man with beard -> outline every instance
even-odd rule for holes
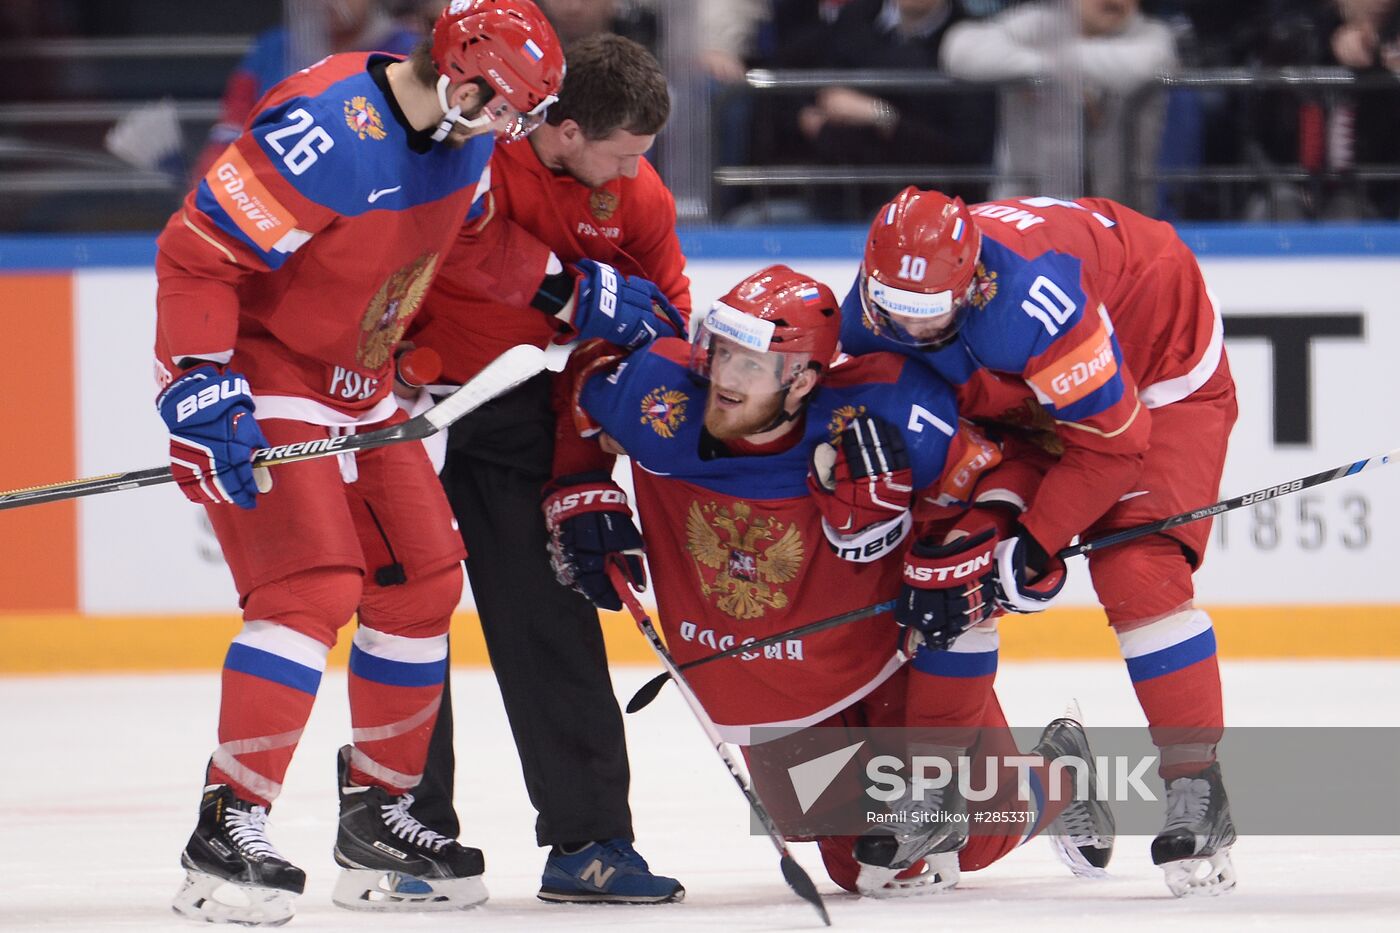
[[[630,456],[663,633],[678,664],[784,632],[797,625],[901,598],[904,542],[913,526],[982,544],[987,553],[974,566],[990,563],[990,544],[976,509],[964,525],[964,504],[1000,495],[999,451],[958,418],[951,386],[894,354],[838,359],[839,306],[829,288],[784,266],[772,266],[742,280],[699,321],[692,343],[665,337],[627,356],[594,345],[571,361],[574,436],[594,436]],[[911,557],[931,581],[914,588],[929,619],[919,640],[905,636],[888,610],[694,669],[687,679],[723,738],[747,749],[757,789],[785,831],[805,814],[768,739],[818,726],[845,729],[903,726],[935,731],[941,755],[978,762],[1017,754],[992,688],[997,636],[989,606],[960,567],[971,555],[959,540]],[[1046,795],[1048,761],[1067,754],[1091,760],[1083,730],[1070,718],[1048,726],[1027,779],[1042,790],[1023,801],[1001,793],[986,801],[969,801],[952,785],[902,797],[890,807],[899,816],[857,836],[816,833],[830,877],[843,887],[875,898],[926,893],[954,886],[961,871],[982,868],[1046,827],[1078,874],[1102,870],[1112,846],[1112,815],[1092,799],[1069,803],[1062,791]],[[606,571],[615,562],[641,587],[643,538],[632,524],[625,494],[612,482],[596,449],[561,439],[554,480],[543,504],[559,579],[599,602],[617,597]],[[986,809],[1014,815],[993,832],[968,815]],[[956,638],[946,626],[956,616]]]

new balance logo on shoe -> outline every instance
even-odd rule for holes
[[[590,883],[600,889],[604,889],[616,871],[616,866],[604,867],[601,859],[594,859],[580,874],[580,880]]]

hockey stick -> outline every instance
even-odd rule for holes
[[[532,345],[518,345],[506,351],[489,364],[476,376],[426,412],[397,425],[361,434],[353,434],[258,449],[251,459],[254,467],[280,466],[289,463],[379,447],[404,441],[419,440],[431,436],[495,397],[511,389],[540,372],[546,367],[546,352]],[[157,468],[99,476],[0,492],[0,510],[9,509],[173,482],[174,477],[168,465]]]
[[[1169,517],[1118,531],[1062,549],[1056,555],[1061,561],[1220,514],[1296,492],[1388,464],[1400,454],[1398,449],[1249,493]],[[686,663],[679,668],[683,671],[704,664],[754,650],[782,641],[862,619],[894,608],[891,600],[774,634],[763,639],[735,646]],[[642,686],[625,707],[628,713],[636,712],[652,702],[671,676],[665,671]]]
[[[741,768],[691,688],[650,620],[632,592],[626,574],[617,561],[611,561],[607,569],[608,577],[639,628],[677,685],[684,699],[747,800],[751,809],[766,831],[780,855],[780,866],[784,879],[792,890],[816,909],[824,924],[830,926],[831,920],[820,895],[809,875],[793,858],[774,821],[742,773]]]

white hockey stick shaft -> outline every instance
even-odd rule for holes
[[[529,344],[511,348],[492,361],[475,377],[426,412],[400,424],[361,434],[354,434],[259,449],[252,458],[254,467],[269,467],[361,450],[367,450],[403,441],[420,440],[436,433],[485,403],[519,385],[546,368],[546,352]],[[9,509],[172,482],[174,478],[168,466],[73,480],[0,492],[0,510]]]

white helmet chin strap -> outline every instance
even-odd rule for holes
[[[493,119],[491,115],[484,107],[477,118],[471,119],[461,116],[461,107],[449,107],[447,96],[451,81],[448,75],[441,75],[436,88],[439,105],[444,112],[443,117],[431,138],[434,142],[440,142],[448,136],[455,126],[459,125],[469,130],[479,130],[489,125]]]

